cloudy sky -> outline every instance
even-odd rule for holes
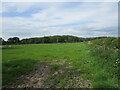
[[[87,37],[106,36],[117,36],[118,32],[117,26],[118,26],[117,22],[118,16],[118,9],[117,2],[33,2],[35,3],[31,2],[4,2],[3,1],[2,6],[0,9],[0,19],[2,19],[2,29],[2,37],[6,40],[10,37],[14,37],[16,36],[21,38],[37,37],[53,35],[72,35],[82,37]]]

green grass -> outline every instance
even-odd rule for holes
[[[18,76],[35,68],[34,63],[38,61],[51,62],[53,62],[57,60],[66,60],[66,62],[72,62],[72,66],[74,66],[70,69],[80,69],[84,74],[80,76],[86,79],[88,79],[92,81],[92,87],[95,88],[110,88],[117,87],[117,75],[115,74],[117,70],[118,69],[114,67],[116,66],[117,52],[111,47],[113,46],[108,47],[111,49],[106,51],[100,49],[105,45],[99,45],[99,39],[98,42],[93,40],[92,45],[87,43],[75,43],[49,44],[44,44],[18,45],[12,45],[12,48],[4,49],[2,51],[2,62],[3,68],[2,66],[3,72],[3,86],[12,80],[13,80]],[[63,87],[66,86],[71,87],[65,83],[66,78],[60,80],[59,87]],[[58,70],[61,67],[57,65],[51,65],[51,69],[54,71]],[[106,43],[106,46],[109,46],[109,44],[107,45]]]

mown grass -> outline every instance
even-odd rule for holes
[[[14,80],[17,76],[29,71],[35,68],[34,65],[35,62],[40,61],[49,62],[53,62],[56,60],[65,60],[68,62],[72,62],[72,66],[74,66],[70,69],[79,69],[83,72],[85,73],[80,76],[80,77],[91,80],[92,82],[92,87],[95,88],[117,88],[118,80],[117,81],[118,78],[116,74],[118,74],[117,71],[116,59],[118,59],[118,55],[117,57],[118,52],[112,47],[114,47],[114,43],[117,41],[112,42],[108,41],[106,45],[106,46],[110,46],[108,50],[106,52],[104,49],[104,44],[100,45],[98,44],[102,41],[98,40],[99,41],[95,40],[97,41],[93,41],[89,44],[88,42],[82,43],[65,43],[59,44],[61,43],[55,44],[42,44],[24,45],[12,45],[12,48],[4,49],[2,51],[2,62],[3,68],[2,66],[3,72],[3,86],[12,80]],[[59,87],[65,87],[63,86],[73,87],[65,84],[68,84],[66,83],[65,82],[66,78],[60,80]],[[58,70],[58,69],[62,67],[55,65],[51,66],[51,68],[54,71]],[[105,42],[108,40],[105,39],[103,40],[106,40]]]

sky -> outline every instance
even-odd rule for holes
[[[117,37],[118,35],[118,3],[116,2],[2,2],[1,6],[0,7],[0,21],[2,20],[0,28],[2,28],[2,32],[1,36],[6,40],[11,37],[19,37],[20,39],[34,37],[50,36],[57,35],[72,35],[80,37],[93,37],[106,36]]]

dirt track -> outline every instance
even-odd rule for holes
[[[74,71],[70,72],[72,71],[67,71],[60,69],[57,71],[53,73],[52,71],[51,73],[50,65],[43,62],[40,62],[36,64],[36,68],[38,68],[34,70],[23,75],[22,75],[16,79],[16,80],[12,82],[7,85],[3,86],[3,88],[57,88],[59,86],[61,76],[62,77],[67,78],[69,79],[65,82],[71,85],[71,87],[78,88],[90,88],[91,86],[91,82],[89,80],[85,80],[81,78],[78,77],[82,74],[79,70]],[[77,75],[75,74],[76,72],[80,74]],[[67,87],[66,84],[65,87]],[[73,74],[68,74],[71,73]]]

